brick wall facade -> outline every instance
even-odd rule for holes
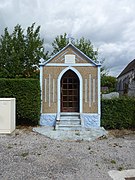
[[[66,67],[64,66],[44,66],[43,69],[43,79],[42,86],[43,84],[42,90],[43,88],[42,95],[42,113],[57,113],[57,108],[58,104],[57,93],[58,95],[57,89],[58,77],[62,70],[63,71]],[[73,66],[81,75],[82,76],[83,84],[82,90],[83,92],[83,113],[97,113],[98,111],[98,86],[98,81],[97,76],[98,72],[97,71],[97,67],[95,66],[83,67],[85,66]]]

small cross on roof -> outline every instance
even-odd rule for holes
[[[70,33],[69,35],[68,33],[67,38],[69,42],[69,44],[72,43],[72,42],[74,39]]]

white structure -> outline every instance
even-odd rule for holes
[[[15,106],[16,102],[15,104],[16,101],[15,98],[0,98],[0,133],[10,133],[14,131],[15,129],[15,118],[16,120],[15,112],[16,108]]]

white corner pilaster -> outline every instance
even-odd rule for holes
[[[42,58],[41,57],[39,65],[40,67],[40,86],[41,100],[41,108],[40,112],[42,113],[42,96],[43,82],[43,73],[44,59]]]
[[[41,100],[41,108],[40,112],[42,113],[42,92],[43,78],[43,67],[44,66],[40,65],[40,86]]]
[[[100,69],[100,64],[98,67],[98,113],[100,116],[101,112],[101,104],[100,91],[101,87],[100,89],[101,84],[100,80],[101,82],[100,78],[101,80]]]

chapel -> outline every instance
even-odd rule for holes
[[[100,109],[100,70],[101,64],[94,61],[87,56],[81,51],[73,45],[70,41],[65,47],[52,57],[49,60],[45,61],[41,58],[40,65],[40,76],[41,98],[41,110],[40,125],[45,126],[53,126],[57,129],[63,129],[63,130],[67,129],[76,130],[94,128],[100,127],[100,114],[101,116]]]

